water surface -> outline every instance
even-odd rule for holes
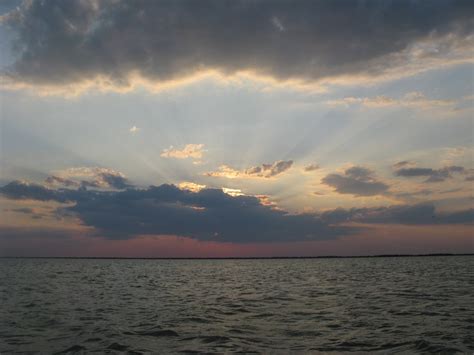
[[[70,259],[0,259],[0,353],[39,351],[47,353],[71,352],[104,353],[243,352],[378,351],[382,353],[397,352],[473,352],[474,317],[473,304],[474,282],[473,277],[474,257],[466,256],[445,257],[408,257],[386,258],[252,260],[144,260]]]

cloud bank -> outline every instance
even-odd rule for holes
[[[329,223],[359,222],[360,223],[391,224],[422,225],[447,224],[470,224],[474,223],[474,209],[465,210],[447,213],[438,213],[433,204],[420,204],[416,205],[398,205],[386,207],[344,209],[340,208],[322,213],[321,219]]]
[[[41,185],[15,181],[0,188],[0,193],[10,199],[23,199],[45,201],[69,202],[73,205],[58,208],[55,212],[60,215],[73,215],[79,218],[84,226],[91,227],[101,236],[110,239],[127,239],[142,235],[175,235],[193,238],[197,240],[240,243],[304,241],[333,239],[358,232],[365,228],[359,224],[398,224],[421,225],[454,224],[472,224],[474,220],[474,209],[447,213],[438,213],[432,204],[414,205],[403,205],[374,208],[337,209],[313,214],[291,214],[266,203],[265,199],[239,194],[227,193],[219,189],[181,189],[173,185],[150,186],[146,189],[131,188],[121,191],[88,190],[83,188],[75,189],[51,189]],[[363,169],[355,169],[349,175],[367,175]],[[33,212],[25,209],[18,212],[27,214]]]
[[[113,239],[126,239],[136,235],[152,234],[185,236],[198,239],[240,243],[315,240],[331,239],[355,230],[349,227],[331,226],[314,215],[304,214],[292,215],[263,204],[257,197],[228,194],[219,189],[204,189],[194,192],[190,190],[182,190],[173,185],[152,186],[146,189],[130,189],[123,191],[97,191],[81,189],[74,190],[70,189],[53,190],[40,185],[16,181],[4,186],[0,191],[3,195],[11,199],[31,199],[45,201],[50,200],[60,202],[75,202],[75,206],[62,208],[64,214],[73,214],[80,218],[84,225],[95,228],[101,236]]]
[[[4,16],[1,21],[14,32],[16,40],[13,44],[18,58],[4,74],[10,81],[38,85],[63,85],[101,78],[106,85],[127,86],[134,75],[156,81],[173,81],[208,70],[215,70],[225,75],[248,71],[282,80],[295,79],[305,81],[345,75],[383,75],[389,70],[410,65],[425,69],[430,64],[461,60],[472,60],[473,2],[468,0],[396,1],[313,1],[305,0],[296,2],[264,0],[251,1],[237,0],[202,0],[154,1],[96,0],[46,1],[26,1],[17,9]]]

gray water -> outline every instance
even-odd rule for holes
[[[272,353],[377,351],[382,353],[413,352],[447,353],[458,352],[472,353],[474,349],[473,273],[474,257],[418,257],[335,259],[234,260],[129,260],[67,259],[0,259],[0,354],[39,351],[46,353],[98,352],[106,353],[243,352],[268,352]]]

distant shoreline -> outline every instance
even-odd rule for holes
[[[474,253],[450,254],[452,253],[436,253],[432,254],[387,254],[375,255],[353,256],[293,256],[255,257],[93,257],[81,256],[77,257],[59,256],[0,256],[0,259],[76,259],[109,260],[268,260],[291,259],[344,259],[367,258],[387,258],[410,257],[434,257],[457,256],[474,256]]]

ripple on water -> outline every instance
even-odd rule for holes
[[[159,329],[161,330],[157,330],[139,331],[131,334],[134,334],[142,336],[161,337],[178,337],[179,335],[175,331],[167,329],[163,330]]]
[[[37,352],[63,354],[70,353],[178,353],[273,352],[280,353],[313,351],[403,353],[472,353],[474,349],[472,334],[474,327],[474,313],[471,299],[474,289],[470,272],[474,267],[474,257],[457,257],[265,260],[195,260],[191,261],[129,260],[0,259],[0,353]]]

